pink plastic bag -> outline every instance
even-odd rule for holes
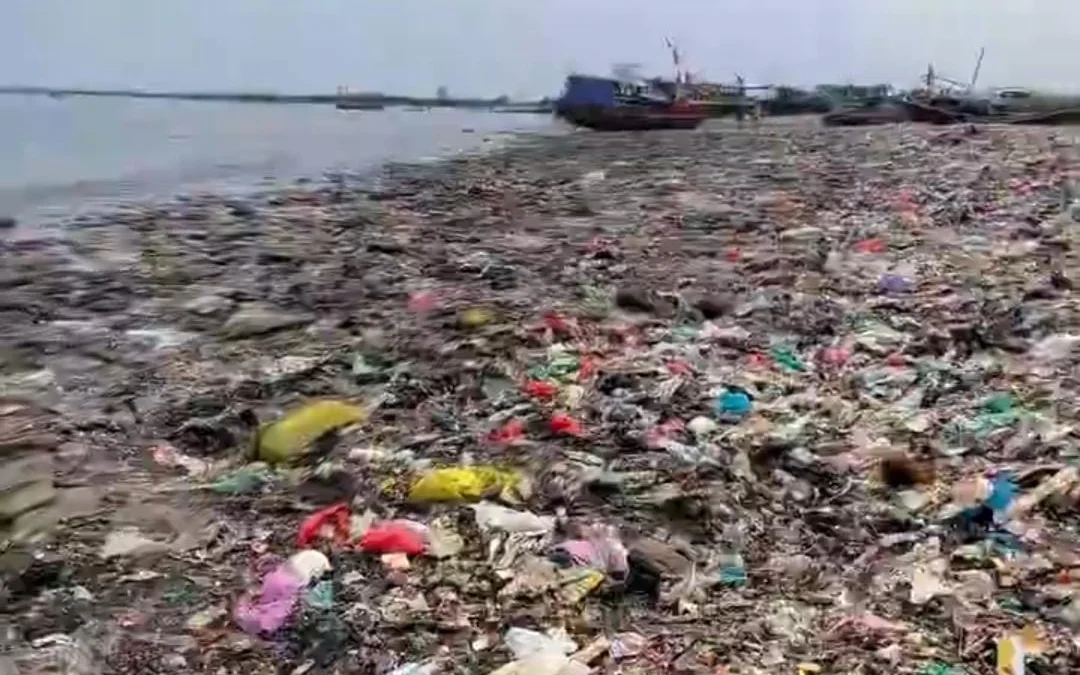
[[[276,632],[284,625],[292,614],[302,589],[306,584],[306,580],[299,576],[286,561],[265,577],[260,590],[258,600],[253,600],[250,596],[239,599],[234,610],[234,617],[238,625],[251,635],[257,635]]]
[[[583,528],[581,539],[568,540],[559,544],[556,549],[565,553],[575,565],[592,568],[617,575],[625,575],[628,570],[628,552],[619,537],[617,530],[613,526],[596,525]]]

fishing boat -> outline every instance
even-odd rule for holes
[[[671,38],[666,38],[665,43],[671,55],[674,71],[674,79],[653,78],[649,83],[666,94],[673,100],[680,100],[703,111],[710,118],[720,118],[728,116],[734,116],[741,119],[755,110],[758,103],[748,97],[748,92],[768,90],[769,86],[747,86],[742,76],[736,74],[736,84],[723,84],[705,81],[698,75],[690,72],[684,65],[681,53]]]
[[[986,49],[980,49],[970,82],[960,82],[937,74],[931,63],[923,77],[923,86],[904,97],[902,103],[912,121],[935,124],[978,123],[1037,125],[1064,125],[1080,123],[1080,97],[1036,91],[1021,87],[1012,87],[989,90],[977,90],[976,85]]]
[[[905,99],[904,104],[912,121],[936,124],[973,123],[1064,125],[1080,123],[1080,98],[1076,97],[1037,93],[1026,89],[1011,88],[998,90],[980,95],[973,92],[955,93],[929,93],[920,91]]]
[[[554,109],[557,116],[577,126],[600,131],[636,131],[697,128],[708,117],[707,110],[674,97],[646,80],[639,82],[615,78],[584,75],[572,75],[567,78],[562,96],[556,101]]]

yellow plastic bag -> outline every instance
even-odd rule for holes
[[[364,408],[336,400],[323,400],[309,403],[286,414],[283,418],[264,427],[260,432],[257,439],[257,451],[260,459],[271,464],[284,463],[302,454],[318,439],[330,431],[361,422],[366,418],[367,414]]]
[[[997,675],[1024,675],[1026,671],[1025,660],[1028,655],[1040,654],[1045,652],[1046,648],[1035,626],[1028,625],[1018,633],[1005,635],[998,640],[997,647]]]
[[[465,310],[460,313],[458,317],[458,323],[462,328],[473,329],[482,327],[493,322],[495,318],[493,313],[488,309],[481,307],[473,307]]]
[[[489,466],[468,466],[466,467],[444,467],[429,471],[413,484],[409,493],[409,500],[419,502],[477,501],[487,497],[498,496],[505,501],[517,502],[523,477],[518,473]]]

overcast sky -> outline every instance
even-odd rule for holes
[[[673,36],[689,67],[714,80],[729,81],[737,71],[753,82],[791,83],[884,81],[910,86],[932,60],[940,73],[967,80],[980,45],[988,48],[980,83],[1005,86],[1021,84],[1080,90],[1080,0],[655,0],[0,0],[0,84],[225,90],[229,89],[328,92],[343,84],[355,89],[428,94],[444,83],[454,94],[536,96],[556,92],[569,70],[608,73],[613,62],[640,62],[647,73],[670,73],[671,67],[663,38]]]

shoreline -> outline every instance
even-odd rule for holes
[[[553,130],[548,116],[508,119],[471,112],[449,111],[426,118],[411,112],[395,111],[378,118],[355,118],[332,111],[264,113],[250,117],[267,125],[266,136],[279,135],[281,143],[270,147],[241,126],[248,114],[231,106],[217,113],[200,109],[148,104],[148,108],[90,108],[86,112],[95,130],[106,138],[121,131],[119,124],[106,120],[134,118],[142,126],[138,141],[118,142],[115,152],[99,162],[85,145],[73,145],[71,150],[53,149],[36,160],[10,166],[9,185],[0,187],[0,216],[13,217],[32,237],[33,226],[59,225],[77,215],[84,221],[95,220],[104,212],[132,204],[153,205],[198,194],[227,194],[238,201],[278,189],[292,189],[296,183],[315,183],[368,176],[388,161],[427,161],[500,147],[508,135]],[[76,105],[68,113],[47,105],[40,113],[58,124],[71,124],[81,109]],[[215,114],[222,117],[220,125],[240,126],[236,142],[213,130]],[[21,107],[15,108],[16,119],[28,113]],[[29,152],[32,141],[27,141],[23,152]],[[12,233],[0,229],[0,238]]]
[[[266,104],[303,104],[332,105],[342,102],[357,103],[392,107],[457,108],[513,113],[522,108],[539,108],[544,106],[543,101],[512,101],[501,98],[434,98],[376,93],[284,94],[269,92],[185,92],[149,91],[130,89],[60,88],[24,86],[0,86],[0,96],[28,96],[57,98],[82,97],[173,100]]]
[[[66,514],[45,559],[63,571],[8,599],[24,643],[59,632],[92,642],[120,675],[167,666],[195,673],[236,667],[252,673],[311,662],[379,673],[407,662],[469,660],[478,673],[511,660],[499,642],[509,625],[564,626],[582,646],[611,631],[643,633],[657,651],[628,656],[645,669],[678,662],[682,671],[793,672],[801,661],[848,673],[888,657],[866,648],[869,633],[911,665],[937,659],[977,666],[984,655],[962,653],[952,611],[931,601],[911,610],[906,583],[865,587],[857,620],[841,597],[856,575],[911,569],[910,546],[881,545],[882,533],[899,532],[949,566],[955,542],[927,505],[915,506],[881,483],[854,438],[868,434],[935,464],[941,491],[990,469],[1068,461],[1067,447],[1048,439],[1034,454],[978,438],[965,454],[935,454],[957,420],[977,421],[981,400],[1004,389],[1023,406],[1051,397],[1041,424],[1064,425],[1076,394],[1071,380],[1051,381],[1035,344],[1068,328],[1080,308],[1051,273],[1073,274],[1068,225],[1056,220],[1059,181],[1077,153],[1050,130],[984,129],[975,135],[910,126],[829,130],[799,120],[648,134],[528,134],[503,148],[423,165],[389,162],[366,188],[311,187],[275,192],[247,209],[215,197],[112,214],[107,225],[70,231],[70,259],[50,242],[0,242],[0,390],[44,408],[58,437],[57,482],[101,491],[97,505]],[[621,531],[631,551],[644,535],[663,538],[669,567],[653,575],[652,596],[611,583],[567,608],[554,592],[508,599],[497,573],[464,505],[418,508],[405,499],[402,482],[435,464],[504,463],[534,478],[537,492],[517,507],[573,521],[606,521]],[[238,631],[228,614],[264,553],[292,554],[298,524],[315,509],[342,501],[385,518],[445,519],[461,530],[465,547],[449,559],[417,558],[410,569],[388,569],[378,557],[331,546],[334,616],[346,628],[318,638],[293,632],[267,643]],[[343,432],[321,471],[283,473],[275,485],[235,495],[195,488],[244,463],[258,425],[313,397],[378,403],[366,424]],[[517,389],[557,352],[552,343],[566,343],[598,370],[574,380],[576,401],[537,402]],[[1014,610],[1039,623],[1057,668],[1077,667],[1067,630],[1033,611],[971,601],[972,630],[1011,623]],[[678,589],[675,581],[737,548],[742,581]],[[167,547],[104,560],[99,553],[108,534],[129,526]],[[752,392],[753,415],[715,421],[715,398],[728,385]],[[153,451],[164,444],[212,466],[210,478],[160,463]],[[489,433],[516,416],[525,420],[525,442],[495,447]],[[582,439],[549,432],[553,409],[573,415],[586,429]],[[712,431],[657,431],[664,421],[711,420]],[[1068,528],[1046,515],[1039,532],[1068,539]],[[1024,330],[1001,318],[1023,298]],[[1040,589],[1038,579],[1016,571],[1021,588]],[[960,597],[965,569],[947,572]],[[190,627],[204,611],[215,617],[207,627]],[[27,646],[18,658],[46,658]],[[551,310],[575,328],[553,324]],[[1054,551],[1037,551],[1065,568]]]

